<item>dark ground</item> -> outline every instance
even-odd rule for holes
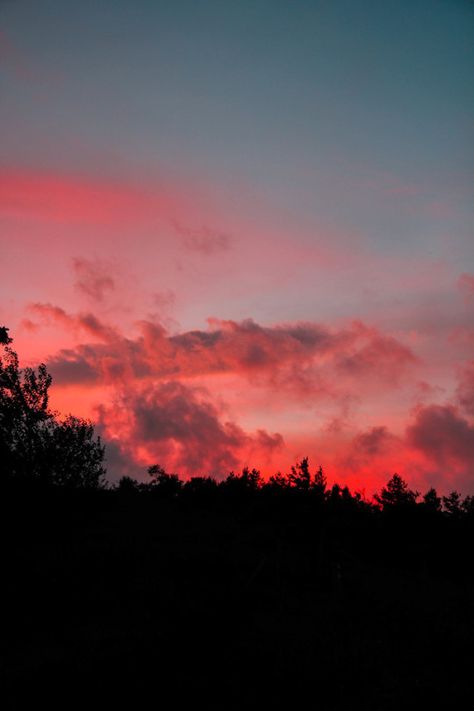
[[[3,604],[1,646],[4,708],[35,708],[38,704],[111,708],[124,703],[132,708],[253,708],[397,710],[410,707],[458,709],[471,705],[473,686],[474,579],[472,553],[472,522],[418,514],[389,516],[323,511],[303,501],[282,502],[252,499],[236,502],[186,502],[142,496],[123,497],[113,492],[57,492],[1,498]]]

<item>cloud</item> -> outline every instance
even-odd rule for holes
[[[355,438],[353,444],[355,450],[361,454],[371,456],[378,455],[385,452],[386,448],[393,443],[394,436],[388,432],[387,427],[383,426],[375,426],[365,432],[358,434]]]
[[[92,225],[98,229],[131,230],[135,233],[144,226],[153,233],[162,233],[165,226],[168,235],[172,229],[179,237],[179,246],[186,250],[208,256],[228,250],[232,241],[230,235],[221,230],[207,226],[207,219],[212,219],[213,210],[203,198],[199,189],[184,185],[176,185],[166,180],[158,181],[146,185],[129,183],[125,181],[111,180],[56,173],[45,173],[0,167],[0,213],[7,217],[34,219],[51,225],[57,223],[71,227]],[[87,294],[94,298],[115,285],[108,268],[104,263],[76,257],[72,262],[78,274],[78,286]],[[180,217],[185,214],[191,225],[184,226]]]
[[[28,310],[40,319],[44,323],[54,323],[67,328],[75,327],[77,323],[77,319],[70,315],[63,308],[47,303],[38,303],[32,303],[28,305]]]
[[[163,325],[149,321],[138,322],[140,335],[134,339],[125,337],[112,327],[107,326],[90,314],[80,314],[74,317],[55,307],[37,304],[32,307],[44,316],[56,319],[68,328],[82,329],[101,342],[80,344],[73,350],[59,351],[48,360],[53,373],[64,378],[67,372],[77,378],[82,371],[90,382],[90,373],[95,371],[97,379],[110,384],[122,380],[134,381],[145,378],[157,380],[198,378],[221,374],[244,377],[253,384],[307,396],[319,394],[332,397],[348,397],[350,388],[366,387],[369,381],[384,382],[391,388],[398,383],[403,372],[417,361],[411,351],[396,340],[358,322],[344,329],[334,330],[319,324],[305,322],[265,327],[249,319],[239,322],[210,319],[208,330],[196,330],[170,335]]]
[[[255,437],[256,443],[258,448],[269,452],[275,450],[279,449],[283,446],[284,442],[282,435],[278,433],[271,435],[265,430],[261,429],[258,429]]]
[[[377,329],[368,327],[357,320],[353,325],[354,334],[362,346],[350,352],[341,354],[337,364],[340,371],[348,373],[355,377],[369,376],[371,378],[381,379],[391,381],[395,384],[409,365],[416,363],[417,359],[411,350],[391,336],[381,333]]]
[[[463,470],[466,474],[474,475],[474,426],[465,418],[461,415],[455,406],[449,404],[445,405],[432,405],[419,408],[415,416],[415,421],[406,429],[406,440],[408,445],[421,452],[438,470],[444,467],[450,473],[450,468]]]
[[[102,302],[107,293],[114,290],[116,286],[115,281],[111,274],[111,267],[104,262],[97,260],[89,260],[84,258],[74,257],[72,261],[76,279],[75,285],[78,290],[94,301]]]
[[[255,422],[249,403],[254,402],[259,409],[264,406],[280,431],[284,411],[284,422],[291,422],[292,414],[303,405],[305,426],[317,434],[323,411],[329,414],[336,403],[347,414],[347,403],[366,405],[389,389],[399,389],[401,378],[418,362],[411,350],[392,336],[357,321],[338,328],[307,321],[266,326],[249,319],[240,321],[209,319],[208,328],[172,333],[161,323],[149,320],[137,321],[133,335],[107,324],[90,313],[70,314],[50,304],[35,304],[30,308],[42,319],[55,322],[80,336],[84,333],[90,337],[85,341],[53,353],[47,362],[55,386],[82,385],[90,390],[89,401],[93,402],[95,389],[104,403],[97,411],[104,438],[113,443],[114,467],[123,473],[125,464],[141,468],[155,462],[184,473],[222,473],[247,462],[264,466],[275,456],[281,461],[282,450],[291,460],[294,452],[311,453],[315,445],[303,436],[300,443],[293,427],[290,444],[285,444],[281,435],[251,426],[244,429],[224,416],[212,393],[218,391],[243,416]],[[393,462],[408,451],[403,439],[389,432],[389,422],[382,419],[377,426],[351,436],[351,423],[324,433],[338,469],[354,474],[378,466],[385,472],[385,462]],[[322,411],[312,414],[316,402],[322,405]]]
[[[183,226],[177,222],[174,222],[175,231],[182,237],[184,247],[191,251],[199,252],[207,256],[229,249],[231,243],[231,239],[229,235],[205,226],[197,229],[188,228]]]
[[[79,356],[73,349],[62,349],[60,357],[53,356],[48,363],[48,367],[52,375],[54,383],[58,385],[92,385],[97,383],[97,371],[84,356]]]
[[[366,483],[373,479],[375,470],[384,471],[396,452],[398,459],[403,449],[403,443],[400,438],[391,432],[386,425],[378,425],[357,433],[349,440],[344,437],[344,431],[336,446],[336,467],[347,473],[363,474]],[[402,463],[398,461],[398,466]]]
[[[89,312],[74,315],[68,314],[63,308],[47,303],[36,302],[28,305],[28,311],[37,316],[44,323],[49,324],[53,323],[69,330],[76,331],[83,331],[88,335],[101,340],[111,343],[116,341],[118,337],[118,333],[112,328],[106,325],[93,314]],[[35,324],[27,319],[27,327],[31,329]]]
[[[145,466],[154,463],[166,463],[166,467],[187,475],[202,473],[222,476],[239,466],[242,458],[251,453],[267,456],[283,445],[283,437],[278,433],[271,435],[264,430],[258,430],[255,435],[249,434],[235,423],[221,420],[219,410],[209,399],[209,395],[204,389],[192,387],[173,381],[145,388],[130,388],[120,394],[112,407],[102,406],[97,409],[99,425],[106,438],[113,440],[115,449],[119,447],[121,462],[127,457],[136,464],[140,462]]]
[[[38,330],[39,326],[29,318],[26,318],[22,319],[20,324],[22,328],[23,328],[27,331],[32,333]]]

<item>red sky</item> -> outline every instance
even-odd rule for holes
[[[343,23],[334,2],[324,9],[306,2],[286,13],[266,2],[182,4],[140,3],[140,13],[119,0],[108,13],[101,4],[39,3],[5,3],[0,14],[0,61],[2,144],[0,162],[0,323],[8,326],[24,365],[45,361],[53,376],[52,405],[62,416],[70,412],[93,419],[106,442],[110,479],[129,473],[145,478],[146,467],[156,462],[183,475],[210,473],[220,477],[247,464],[271,474],[308,455],[314,468],[322,464],[329,478],[370,494],[397,470],[413,487],[474,492],[474,260],[471,133],[472,83],[468,69],[474,46],[468,29],[474,22],[468,6],[416,0],[379,13],[370,2],[346,7]]]
[[[370,491],[396,470],[421,487],[431,484],[469,489],[474,449],[474,377],[473,346],[474,277],[469,273],[455,274],[446,262],[415,259],[405,265],[400,257],[369,254],[362,238],[317,225],[312,243],[303,232],[292,242],[288,225],[281,226],[271,206],[250,197],[250,216],[234,210],[231,197],[215,189],[153,181],[146,185],[9,169],[0,174],[2,216],[10,237],[4,255],[2,320],[11,327],[24,364],[45,360],[54,378],[51,404],[63,414],[70,412],[94,419],[109,445],[109,468],[112,479],[129,470],[141,476],[149,463],[158,462],[185,475],[209,472],[218,476],[247,464],[259,466],[267,473],[288,468],[295,459],[308,455],[315,466],[323,464],[330,478]],[[430,309],[427,293],[437,306]]]

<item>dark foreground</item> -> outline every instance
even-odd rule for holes
[[[2,615],[3,708],[35,708],[40,704],[110,708],[124,703],[133,708],[245,708],[341,709],[464,708],[472,697],[474,580],[472,554],[472,520],[425,513],[395,512],[391,515],[323,509],[312,501],[251,498],[239,500],[177,500],[106,492],[10,493],[2,498],[2,586],[6,594]]]

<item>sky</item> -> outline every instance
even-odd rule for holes
[[[193,0],[93,0],[0,0],[0,323],[8,326],[23,366],[45,362],[52,375],[51,404],[61,417],[70,413],[92,419],[106,444],[109,480],[128,474],[146,479],[146,468],[155,462],[183,476],[210,474],[220,478],[249,464],[271,475],[307,455],[313,468],[322,465],[328,478],[369,495],[397,471],[415,488],[474,493],[474,246],[473,225],[474,3],[460,0],[294,0]]]

